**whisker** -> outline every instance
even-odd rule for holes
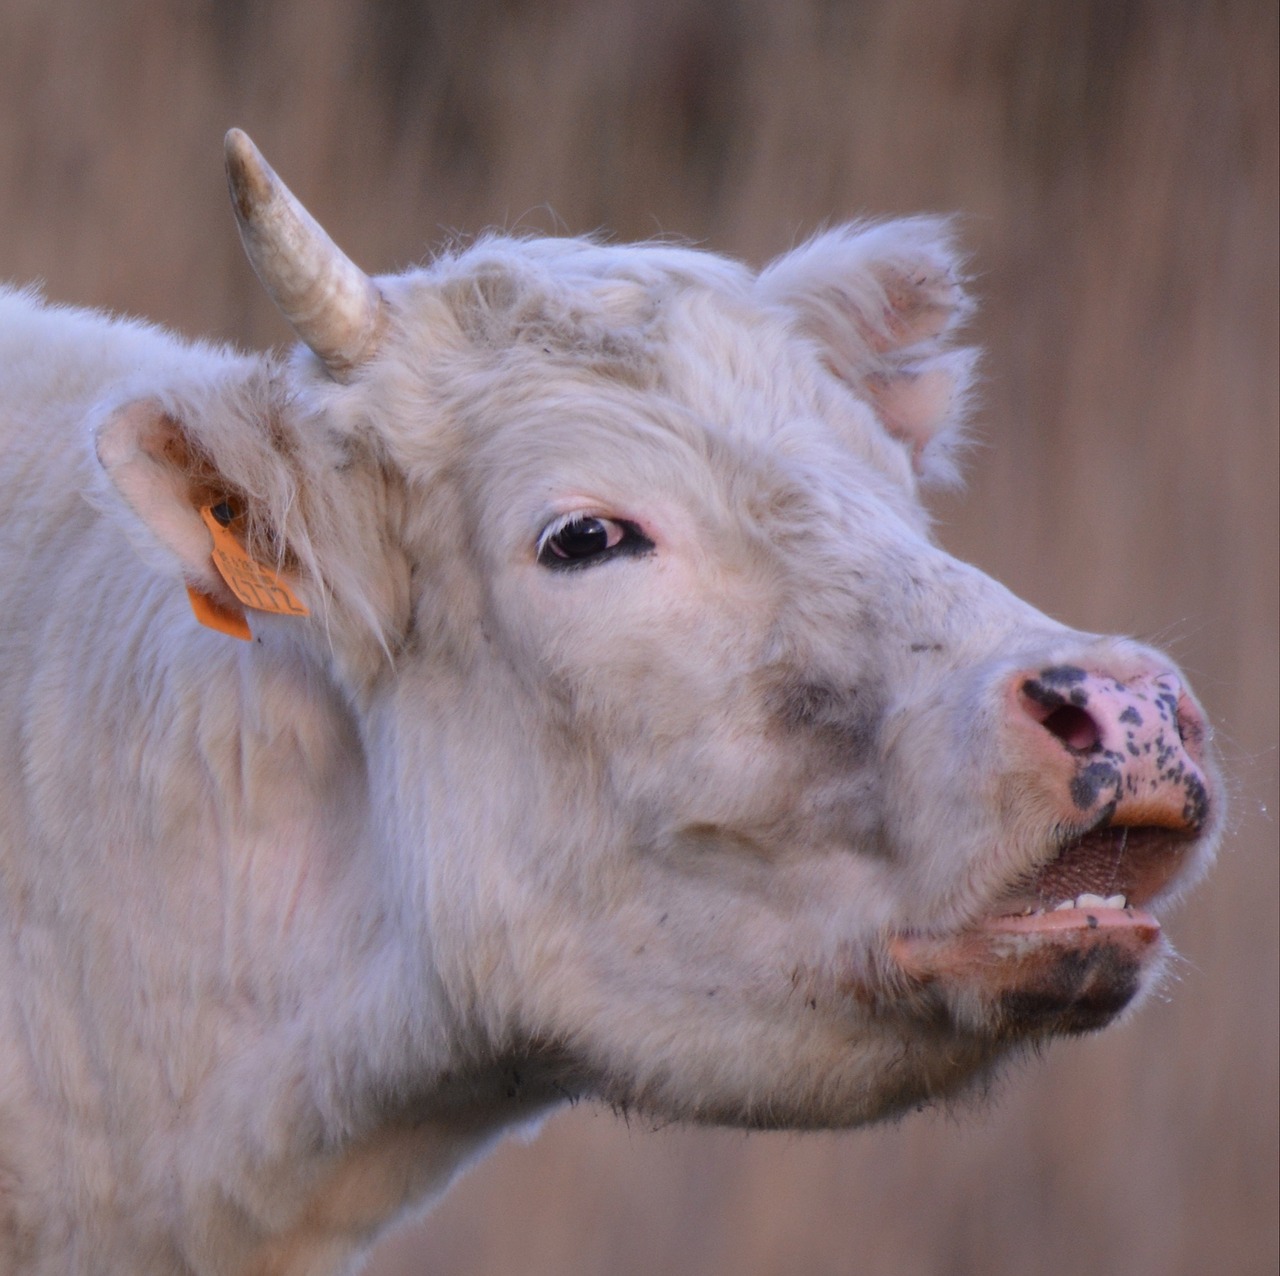
[[[1124,826],[1121,831],[1121,835],[1114,859],[1106,893],[1108,896],[1114,893],[1114,888],[1118,877],[1120,865],[1123,859],[1126,848],[1129,831],[1128,826]]]

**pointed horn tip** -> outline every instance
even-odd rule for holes
[[[233,127],[226,132],[224,140],[224,150],[226,165],[229,173],[247,168],[257,159],[261,158],[257,148],[248,135],[243,130]]]
[[[272,189],[273,172],[248,134],[238,128],[231,128],[225,135],[224,144],[226,173],[236,211],[242,221],[247,220],[253,208],[264,203]]]
[[[233,127],[224,137],[228,186],[241,237],[252,267],[294,331],[324,363],[335,380],[344,380],[375,351],[384,318],[384,299],[374,283],[346,257],[280,179],[245,132]]]

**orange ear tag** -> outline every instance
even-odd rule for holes
[[[230,530],[214,514],[211,505],[200,508],[200,516],[211,534],[213,542],[212,557],[220,575],[239,601],[251,609],[282,615],[305,616],[310,613],[277,572],[249,556]],[[201,623],[237,637],[248,639],[251,635],[245,618],[199,591],[189,590],[194,612]]]

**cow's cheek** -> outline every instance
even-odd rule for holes
[[[580,1064],[589,1089],[616,1103],[680,1118],[751,1125],[841,1125],[874,1119],[930,1096],[954,1093],[990,1062],[998,1047],[988,1038],[952,1034],[944,1041],[932,1010],[918,1024],[880,1009],[886,969],[879,950],[895,904],[884,864],[839,853],[768,865],[747,854],[732,866],[728,847],[710,863],[648,863],[631,869],[631,891],[600,919],[588,943],[567,932],[554,961],[540,963],[537,978],[525,981],[538,1003],[528,1010]]]
[[[605,734],[616,754],[696,732],[699,723],[740,684],[760,622],[749,601],[702,577],[706,572],[674,550],[667,553],[561,571],[532,566],[508,574],[493,591],[489,608],[494,631],[514,670],[526,678],[530,694],[541,700],[549,697],[577,717],[581,729]]]
[[[655,919],[647,943],[623,923],[634,943],[624,961],[603,961],[598,950],[573,978],[559,982],[540,1011],[557,1019],[556,1039],[566,1043],[590,1091],[618,1105],[671,1118],[755,1127],[853,1125],[878,1118],[928,1097],[957,1092],[990,1061],[992,1045],[976,1038],[953,1038],[943,1048],[935,1033],[903,1032],[901,1024],[881,1017],[833,979],[811,979],[811,969],[794,964],[795,951],[776,919],[720,906],[702,915],[700,937],[688,909],[675,908]],[[610,940],[617,942],[618,928],[610,926]]]

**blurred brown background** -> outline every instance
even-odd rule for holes
[[[1215,718],[1235,788],[1235,831],[1213,879],[1169,924],[1183,957],[1166,997],[1100,1038],[1060,1044],[1007,1079],[989,1106],[868,1132],[802,1137],[649,1129],[585,1108],[557,1117],[532,1146],[509,1145],[471,1174],[431,1218],[392,1237],[373,1263],[379,1276],[819,1276],[1061,1276],[1068,1273],[1230,1275],[1277,1272],[1277,13],[1275,0],[1045,0],[283,0],[0,0],[0,276],[44,279],[53,298],[139,312],[189,332],[269,344],[287,335],[240,256],[221,174],[221,132],[241,124],[361,265],[378,271],[416,262],[449,231],[501,225],[638,237],[670,232],[761,263],[826,222],[859,214],[961,209],[984,307],[975,328],[989,351],[983,433],[966,498],[937,501],[942,541],[1045,609],[1083,628],[1132,632],[1173,647]]]

